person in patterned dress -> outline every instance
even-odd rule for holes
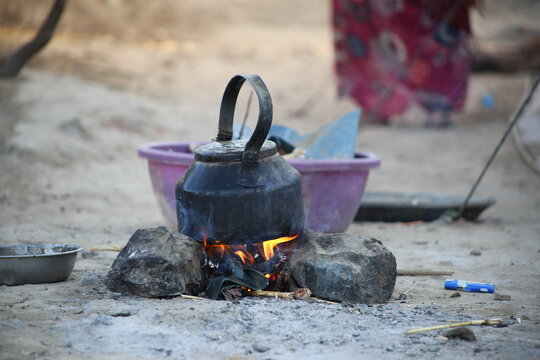
[[[450,124],[449,113],[463,109],[466,96],[470,63],[469,39],[471,35],[469,9],[475,4],[475,0],[332,0],[335,54],[335,68],[338,80],[339,94],[352,97],[363,108],[366,119],[388,124],[390,117],[402,113],[414,104],[421,106],[428,114],[428,125],[446,126]]]

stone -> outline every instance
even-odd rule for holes
[[[82,252],[82,258],[85,259],[93,258],[97,256],[99,254],[95,251],[86,251],[86,250]]]
[[[259,344],[255,344],[253,347],[254,350],[261,353],[266,352],[270,350],[270,347],[268,346]]]
[[[113,317],[129,317],[133,315],[130,311],[126,310],[124,310],[120,311],[114,312],[110,314]]]
[[[511,297],[512,296],[503,294],[495,293],[494,296],[494,300],[501,301],[510,301],[511,299]]]
[[[462,326],[450,330],[443,333],[443,336],[447,338],[457,338],[469,341],[476,341],[476,337],[473,331],[468,328]]]
[[[131,293],[146,297],[167,297],[182,294],[198,295],[204,288],[204,279],[202,271],[202,264],[204,260],[203,245],[188,237],[162,226],[157,228],[139,229],[133,234],[126,245],[116,258],[106,276],[104,282],[109,290],[119,293]]]
[[[322,234],[307,230],[304,244],[290,258],[291,275],[300,286],[309,288],[316,297],[333,301],[356,303],[383,303],[390,299],[394,289],[397,274],[395,257],[379,240],[358,235],[346,234]]]
[[[477,249],[473,249],[470,253],[470,255],[475,256],[481,256],[482,252],[481,251]]]
[[[83,276],[79,281],[79,286],[83,287],[98,286],[102,286],[102,281],[95,275],[89,275],[87,276]]]

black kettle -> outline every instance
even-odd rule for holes
[[[212,243],[227,244],[252,244],[287,236],[293,236],[302,232],[304,224],[303,201],[301,190],[301,178],[299,173],[277,153],[277,147],[274,142],[266,140],[271,125],[273,112],[271,97],[266,86],[258,75],[236,75],[229,81],[223,96],[220,110],[218,135],[215,141],[196,149],[194,162],[176,186],[176,199],[178,226],[180,232],[193,238],[198,241],[206,240]],[[235,106],[239,91],[246,79],[256,93],[259,104],[259,113],[257,125],[249,141],[241,140],[232,140],[232,129]]]

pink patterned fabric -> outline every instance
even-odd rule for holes
[[[332,0],[336,58],[335,68],[337,73],[340,94],[351,96],[362,106],[365,112],[385,117],[401,113],[415,102],[429,111],[440,111],[447,112],[462,109],[466,95],[469,69],[469,60],[468,39],[470,32],[468,9],[474,5],[474,0]]]

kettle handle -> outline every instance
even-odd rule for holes
[[[259,113],[257,125],[242,154],[242,163],[247,164],[251,164],[258,163],[258,158],[259,152],[267,136],[271,126],[273,114],[272,100],[269,92],[263,80],[257,75],[235,75],[229,82],[226,88],[222,99],[220,111],[218,133],[215,141],[227,141],[232,140],[233,130],[233,122],[235,107],[238,95],[243,83],[247,80],[257,95],[259,106]]]

